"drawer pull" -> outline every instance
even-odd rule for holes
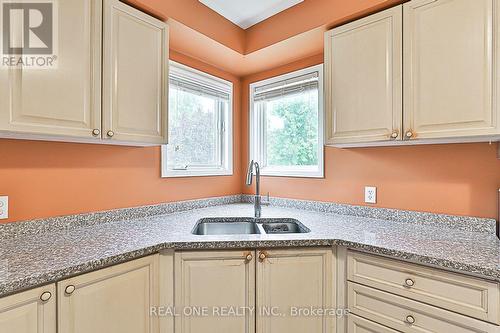
[[[245,258],[247,262],[248,261],[250,261],[254,258],[253,257],[251,253],[248,253]]]
[[[415,285],[415,281],[413,279],[409,278],[405,280],[405,286],[409,287],[413,287]]]
[[[405,322],[411,325],[413,325],[414,324],[416,320],[415,319],[412,315],[408,315],[407,317],[406,315]]]

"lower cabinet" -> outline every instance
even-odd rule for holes
[[[230,332],[247,333],[255,332],[255,314],[252,310],[255,303],[255,256],[253,251],[205,251],[201,252],[183,252],[175,253],[175,309],[180,316],[175,319],[175,332],[204,333]],[[231,311],[241,311],[236,315],[228,313],[226,317],[222,312]]]
[[[54,284],[34,289],[3,298],[0,298],[0,332],[4,333],[56,333],[56,289]]]
[[[313,311],[319,309],[329,309],[334,307],[333,273],[334,257],[331,248],[314,248],[310,249],[243,251],[217,251],[179,252],[175,254],[175,307],[180,316],[175,317],[175,333],[257,332],[262,333],[292,333],[296,332],[321,333],[332,332],[335,316],[320,314]]]
[[[352,314],[348,316],[347,325],[347,333],[398,333],[398,331],[389,328],[371,321],[365,319]]]
[[[158,317],[149,315],[151,308],[159,304],[158,254],[99,270],[62,281],[57,284],[58,304],[58,332],[64,333],[158,333]]]

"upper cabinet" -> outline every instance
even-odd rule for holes
[[[143,142],[163,144],[167,142],[167,115],[168,49],[168,38],[166,24],[127,5],[117,0],[105,0],[104,15],[104,60],[103,83],[103,127],[105,138],[115,140],[134,142]]]
[[[428,143],[498,140],[500,133],[498,118],[496,73],[498,14],[498,0],[413,0],[402,5],[334,29],[326,33],[326,42],[325,62],[329,70],[326,74],[326,96],[331,96],[326,102],[327,144],[345,146],[384,145],[405,141]]]
[[[93,136],[93,129],[101,130],[101,21],[102,3],[98,0],[79,0],[77,1],[58,1],[58,15],[54,9],[53,13],[57,15],[58,29],[53,35],[52,53],[57,57],[55,66],[42,67],[14,66],[0,68],[0,133],[5,134],[21,134],[65,136],[79,138],[96,139],[99,135]],[[21,25],[18,32],[22,34]],[[52,30],[57,28],[54,23]],[[15,41],[10,41],[13,46]]]
[[[138,145],[161,144],[167,142],[168,27],[165,23],[116,0],[76,0],[72,1],[59,1],[51,10],[53,19],[50,28],[54,30],[51,41],[51,49],[55,59],[55,65],[41,68],[33,66],[0,67],[0,136],[5,137]],[[11,43],[16,44],[15,37],[23,35],[23,26],[12,25],[20,31],[11,31]],[[27,45],[21,43],[23,57],[31,52]]]
[[[495,96],[493,80],[498,75],[493,75],[495,52],[494,32],[497,21],[497,0],[414,0],[404,5],[404,108],[405,132],[408,138],[422,139],[431,138],[461,137],[499,134],[498,119],[498,109],[495,104]]]
[[[402,7],[398,6],[371,16],[331,30],[325,34],[325,74],[326,140],[327,144],[381,141],[401,138],[402,114],[402,75]]]

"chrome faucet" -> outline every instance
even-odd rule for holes
[[[256,218],[260,218],[261,216],[261,207],[260,184],[260,168],[258,163],[252,160],[249,165],[246,177],[246,185],[249,186],[253,183],[252,182],[253,170],[255,169],[256,188],[256,192],[254,198],[254,217]]]

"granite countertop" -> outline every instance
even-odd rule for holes
[[[365,251],[460,272],[500,282],[500,240],[492,233],[464,230],[439,225],[399,222],[373,218],[359,217],[284,207],[263,207],[263,217],[287,217],[297,219],[310,229],[310,233],[301,234],[231,235],[205,236],[193,235],[191,231],[197,220],[203,217],[233,217],[253,215],[253,205],[246,203],[237,203],[161,215],[105,222],[26,234],[16,237],[0,237],[0,297],[37,286],[55,282],[71,276],[171,248],[178,250],[195,249],[208,249],[296,247],[341,245]]]

